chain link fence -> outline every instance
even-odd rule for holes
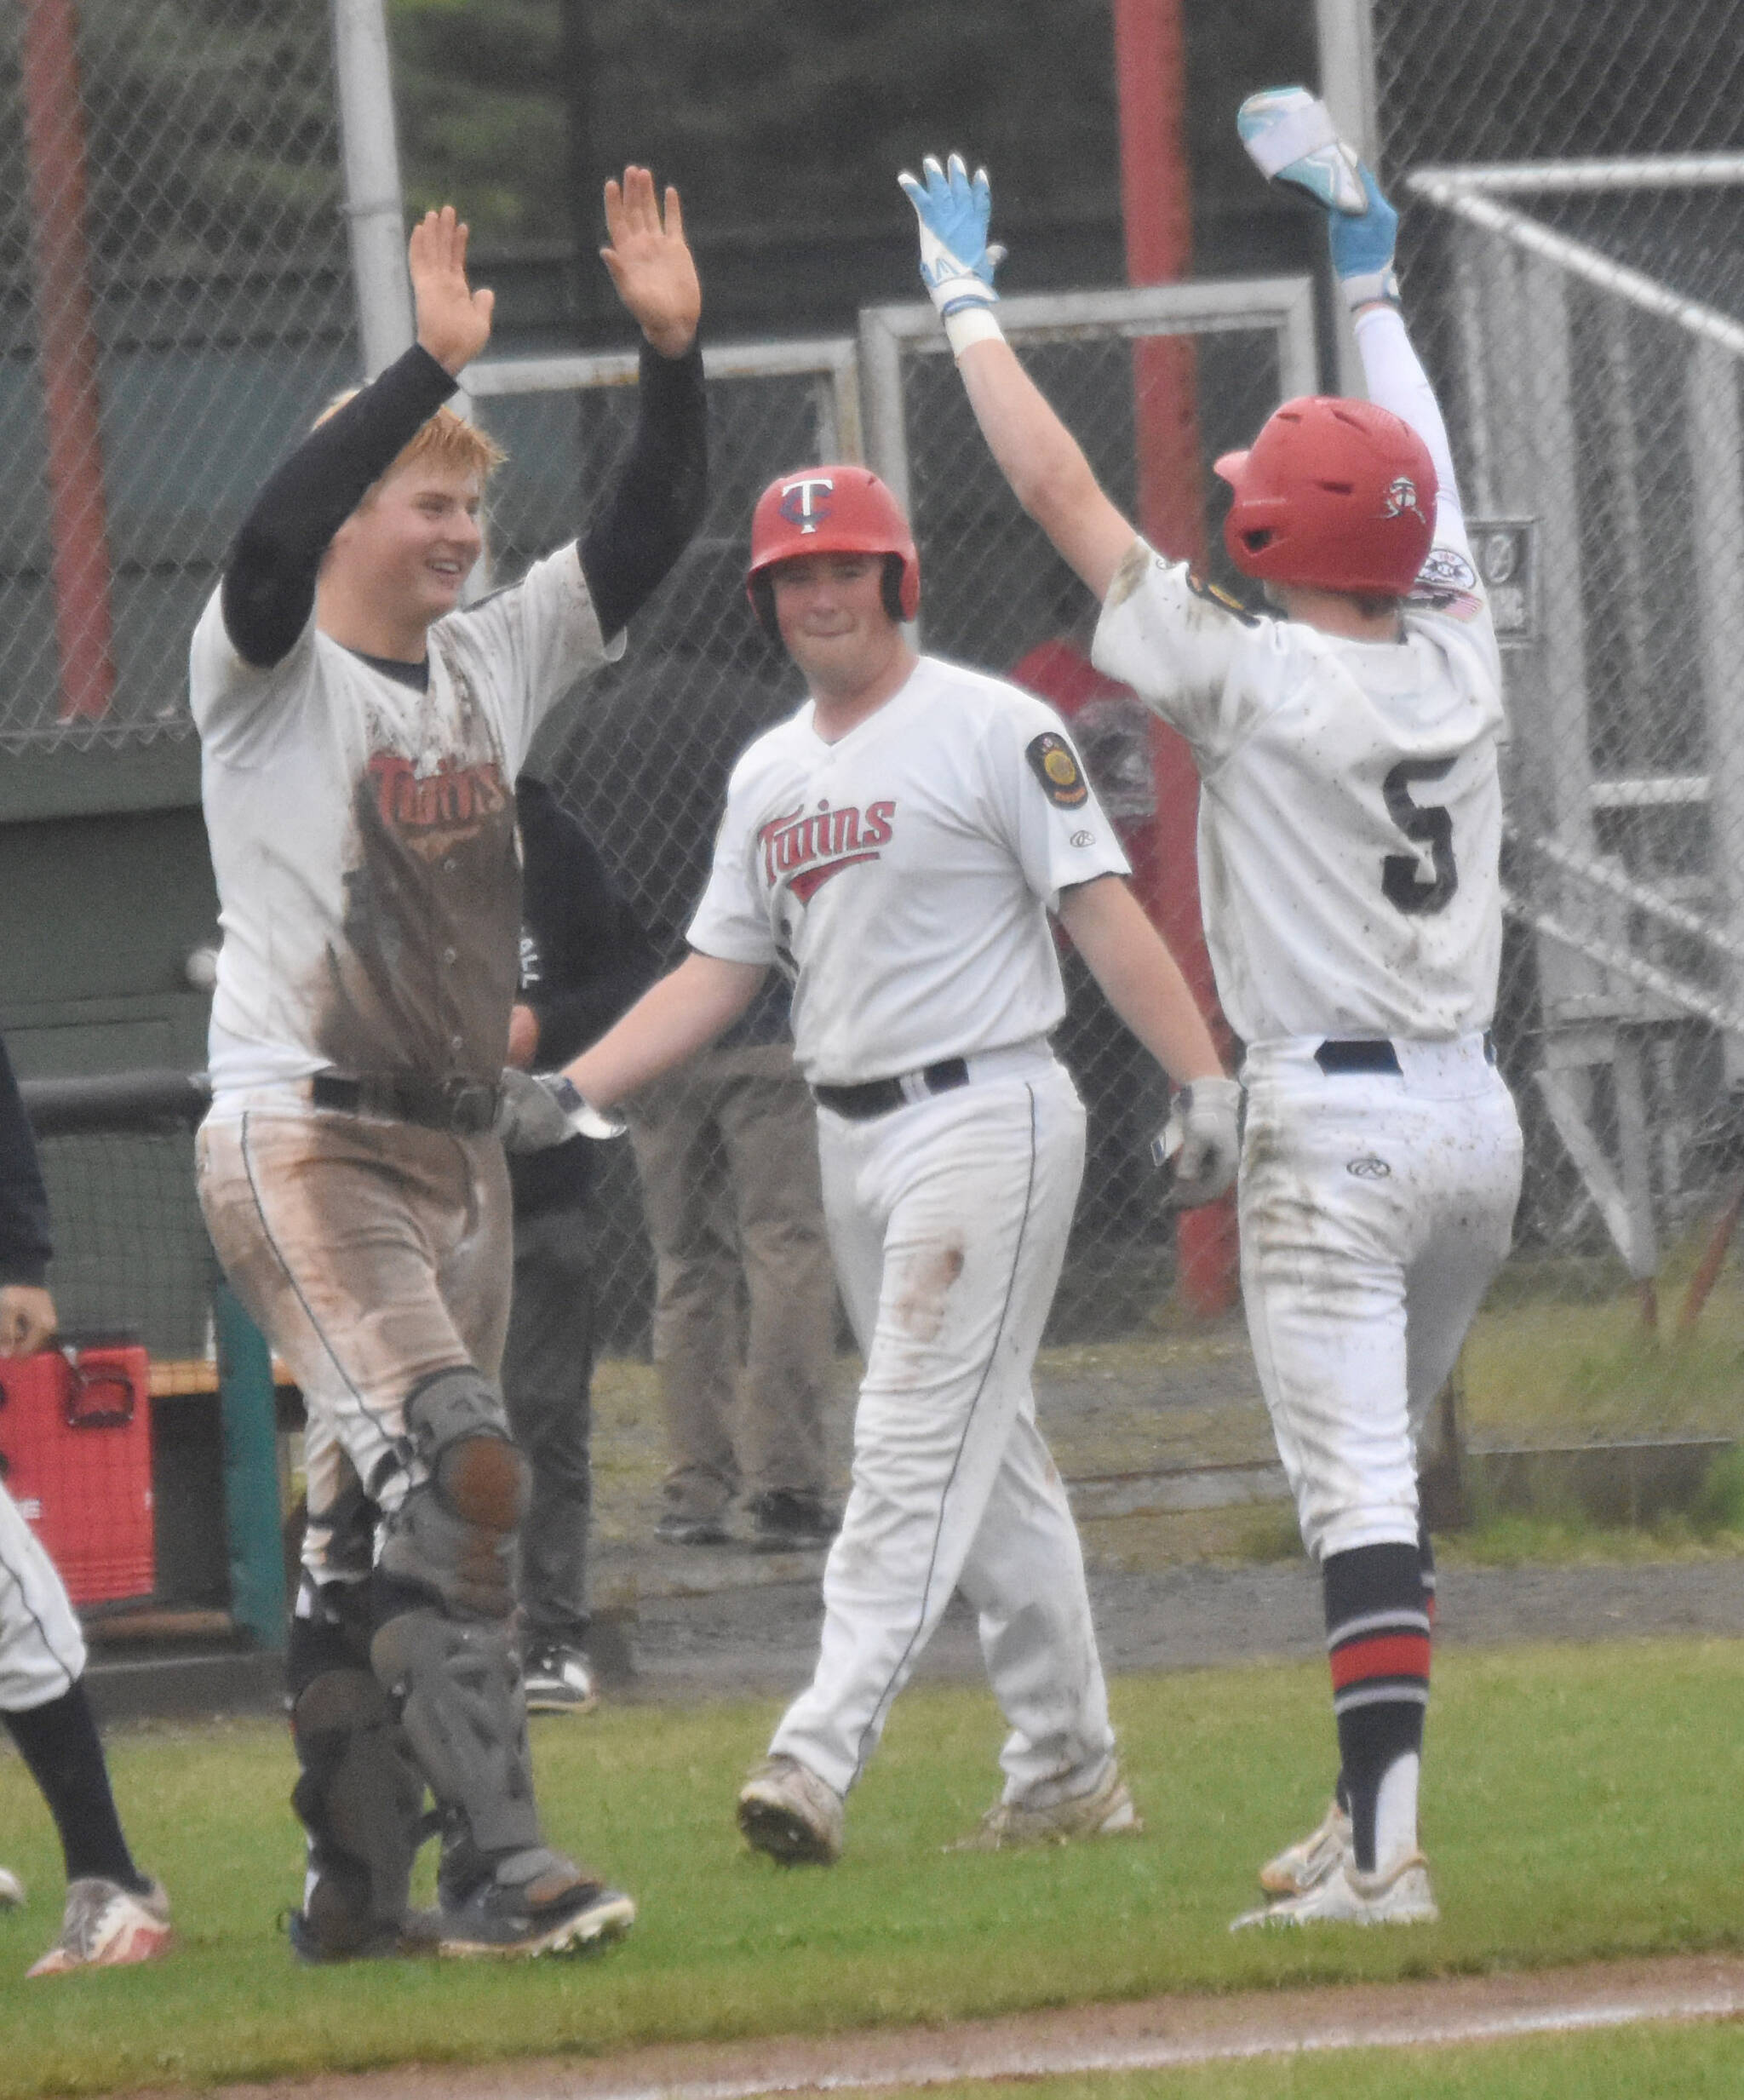
[[[11,749],[192,736],[185,696],[187,638],[245,502],[321,400],[355,376],[357,358],[343,217],[329,0],[24,0],[0,11],[0,471],[9,496],[0,528],[0,746]]]
[[[1502,614],[1512,741],[1506,755],[1508,930],[1499,1036],[1528,1128],[1529,1162],[1515,1256],[1466,1358],[1473,1439],[1535,1444],[1736,1433],[1735,1361],[1744,1315],[1729,1243],[1744,1162],[1744,511],[1738,384],[1744,340],[1744,49],[1730,0],[1600,0],[1575,10],[1547,0],[1457,0],[1437,9],[1376,0],[1373,13],[1381,169],[1406,211],[1401,247],[1407,312],[1447,405],[1477,549]]]
[[[874,462],[909,499],[924,571],[921,638],[927,649],[1029,683],[1074,719],[1091,770],[1142,875],[1157,890],[1170,881],[1148,714],[1089,672],[1095,605],[1018,508],[978,434],[928,305],[869,315],[862,341],[711,352],[709,512],[679,572],[633,629],[628,656],[594,683],[558,740],[535,758],[606,855],[643,921],[673,960],[704,882],[729,770],[744,744],[803,697],[786,656],[757,630],[743,592],[751,511],[759,491],[783,469],[858,453],[862,394],[884,397]],[[1120,500],[1139,511],[1144,428],[1178,369],[1149,355],[1162,341],[1190,345],[1196,508],[1213,500],[1212,458],[1246,439],[1281,393],[1312,385],[1311,312],[1306,280],[1265,280],[1256,285],[1009,301],[1007,321]],[[1131,1331],[1164,1305],[1175,1282],[1175,1231],[1147,1150],[1167,1110],[1162,1076],[1112,1015],[1076,956],[1065,955],[1070,1006],[1059,1042],[1089,1109],[1089,1160],[1053,1339],[1099,1338]],[[508,576],[574,528],[628,438],[634,360],[591,357],[481,366],[472,378],[475,410],[510,455],[492,488],[492,576]],[[600,1211],[600,1299],[617,1340],[641,1332],[652,1285],[632,1171],[615,1154],[605,1162]],[[1215,519],[1200,516],[1202,536],[1215,543]]]

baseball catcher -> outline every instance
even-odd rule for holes
[[[1208,941],[1223,1007],[1245,1048],[1247,1112],[1238,1192],[1243,1296],[1259,1375],[1308,1549],[1321,1566],[1341,1770],[1337,1798],[1320,1828],[1261,1871],[1272,1904],[1235,1921],[1412,1923],[1437,1915],[1417,1827],[1434,1575],[1415,1490],[1415,1436],[1508,1243],[1521,1176],[1521,1132],[1489,1041],[1500,948],[1500,660],[1487,605],[1470,557],[1443,423],[1396,303],[1393,210],[1305,89],[1254,96],[1241,111],[1240,132],[1263,172],[1301,188],[1328,215],[1334,271],[1353,311],[1370,399],[1295,399],[1277,409],[1248,449],[1216,462],[1233,493],[1224,537],[1235,569],[1263,586],[1270,612],[1244,611],[1137,538],[1001,336],[988,236],[989,185],[955,158],[902,180],[920,220],[921,267],[983,433],[1018,496],[1103,605],[1093,657],[1189,739],[1200,771],[1199,852]]]
[[[540,720],[577,681],[620,651],[624,624],[680,553],[700,514],[705,466],[698,290],[675,195],[635,167],[606,186],[607,267],[643,334],[639,425],[615,486],[582,539],[534,564],[520,583],[463,606],[495,447],[445,404],[490,336],[492,295],[468,284],[465,230],[450,207],[427,215],[410,239],[417,342],[326,418],[271,478],[244,521],[192,643],[191,684],[222,932],[209,1051],[215,1102],[198,1142],[202,1208],[225,1269],[304,1392],[309,1520],[289,1654],[290,1712],[301,1772],[292,1799],[307,1833],[307,1882],[292,1942],[313,1961],[433,1944],[446,1952],[536,1954],[621,1934],[634,1917],[631,1900],[545,1844],[536,1807],[513,1622],[513,1552],[529,1489],[496,1383],[510,1291],[510,1199],[498,1121],[518,963],[521,896],[513,784]],[[443,1839],[438,1914],[410,1919],[407,1891],[428,1787]]]

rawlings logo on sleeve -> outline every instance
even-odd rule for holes
[[[1036,737],[1026,748],[1025,756],[1048,801],[1058,808],[1078,808],[1088,800],[1089,789],[1074,750],[1064,737],[1051,731]]]

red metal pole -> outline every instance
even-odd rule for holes
[[[58,714],[62,720],[100,718],[107,713],[114,691],[110,558],[100,430],[98,358],[85,236],[87,199],[85,142],[77,72],[75,0],[25,0],[22,67],[51,513],[52,566],[60,679]]]
[[[1186,276],[1191,263],[1190,175],[1185,142],[1186,55],[1182,0],[1113,0],[1114,40],[1120,106],[1122,186],[1128,275],[1133,284],[1168,284]],[[1148,541],[1173,557],[1202,563],[1207,548],[1197,417],[1196,347],[1189,336],[1153,336],[1137,342],[1133,353],[1139,524]],[[1201,919],[1196,852],[1198,783],[1187,745],[1173,731],[1155,720],[1151,748],[1157,792],[1153,852],[1134,858],[1134,884],[1147,910],[1167,941],[1223,1047],[1230,1039],[1219,1012]],[[1190,1311],[1205,1317],[1221,1313],[1235,1301],[1238,1269],[1234,1206],[1227,1201],[1182,1216],[1178,1237],[1178,1296]]]

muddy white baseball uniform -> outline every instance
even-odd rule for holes
[[[1225,1013],[1246,1046],[1247,1119],[1239,1197],[1244,1295],[1258,1366],[1309,1546],[1318,1557],[1418,1536],[1414,1435],[1508,1242],[1522,1170],[1519,1125],[1489,1044],[1500,950],[1499,739],[1504,728],[1497,645],[1467,546],[1440,422],[1397,312],[1375,310],[1358,324],[1374,399],[1405,417],[1431,445],[1443,482],[1434,544],[1396,645],[1342,640],[1294,622],[1242,614],[1139,542],[1110,591],[1093,647],[1097,667],[1131,685],[1191,743],[1201,777],[1198,861],[1208,942]]]
[[[1082,1105],[1047,1041],[1065,1005],[1047,911],[1064,887],[1127,869],[1119,845],[1053,711],[1000,680],[925,657],[898,695],[833,744],[818,736],[810,703],[751,745],[733,773],[708,889],[689,932],[696,950],[728,961],[779,964],[794,978],[795,1059],[816,1091],[825,1208],[838,1276],[868,1366],[857,1407],[852,1493],[824,1575],[825,1626],[816,1677],[784,1717],[771,1745],[846,1793],[875,1748],[890,1707],[959,1586],[977,1609],[990,1678],[1012,1730],[1002,1755],[1007,1798],[1043,1805],[1095,1786],[1113,1746],[1076,1527],[1036,1420],[1030,1372],[1063,1257],[1084,1159]]]
[[[60,1575],[15,1502],[0,1485],[0,1711],[25,1712],[62,1696],[77,1682],[85,1667],[86,1653],[79,1623]]]
[[[308,625],[284,659],[261,670],[237,653],[215,593],[192,639],[190,699],[203,743],[203,795],[224,931],[210,1030],[214,1107],[198,1137],[203,1202],[220,1259],[295,1376],[309,1409],[310,1572],[328,1580],[326,1517],[353,1477],[393,1509],[408,1477],[393,1466],[406,1391],[436,1370],[471,1363],[494,1376],[508,1313],[509,1205],[502,1149],[489,1130],[433,1129],[376,1116],[327,1114],[307,1098],[312,1074],[414,1074],[433,1087],[495,1084],[503,1062],[519,961],[520,889],[512,783],[542,714],[605,653],[574,546],[536,563],[521,582],[430,628],[427,691],[416,690]],[[344,1574],[355,1580],[368,1566],[367,1539],[351,1541]]]

